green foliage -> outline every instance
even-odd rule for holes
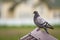
[[[5,26],[0,26],[0,40],[17,40],[23,36],[30,32],[37,27],[32,25],[27,25],[15,26],[11,26],[3,25]],[[59,40],[60,40],[60,30],[59,26],[55,25],[54,24],[55,27],[54,28],[56,29],[52,30],[48,29],[50,30],[48,30],[50,34],[57,38]]]
[[[59,28],[60,28],[60,24],[55,24],[54,27]]]

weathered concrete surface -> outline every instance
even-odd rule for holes
[[[40,31],[42,30],[37,31],[38,28],[37,28],[31,32],[31,35],[38,39],[39,40],[58,40],[52,36],[51,35],[46,33],[45,31]]]
[[[34,29],[31,33],[29,33],[23,37],[18,40],[58,40],[52,36],[51,35],[46,33],[45,31],[40,31],[42,30],[37,31],[38,28]]]

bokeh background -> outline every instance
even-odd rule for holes
[[[35,10],[39,12],[40,16],[46,20],[48,22],[50,22],[48,23],[54,26],[52,27],[56,28],[54,30],[50,30],[50,29],[47,31],[51,32],[49,33],[58,39],[59,40],[60,40],[60,0],[0,0],[0,40],[17,40],[23,36],[30,32],[36,28],[36,26],[33,21],[33,15],[34,17],[33,11],[35,11]]]

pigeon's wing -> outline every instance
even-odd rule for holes
[[[42,23],[46,22],[43,18],[39,17],[38,16],[37,21],[39,24],[44,24]]]
[[[44,19],[40,17],[37,18],[37,22],[39,25],[44,24],[42,26],[46,25],[47,28],[53,29],[53,27],[46,21]]]

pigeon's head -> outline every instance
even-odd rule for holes
[[[38,11],[34,11],[33,14],[38,14]]]
[[[40,16],[38,13],[38,11],[35,11],[32,13],[38,16]]]

